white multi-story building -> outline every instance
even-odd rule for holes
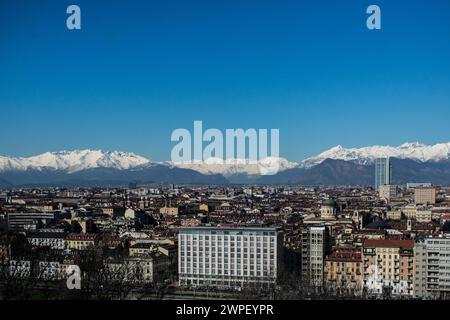
[[[192,286],[208,286],[240,288],[248,285],[269,286],[275,283],[282,267],[283,234],[277,227],[270,227],[241,226],[225,225],[219,226],[203,225],[194,227],[181,227],[179,233],[179,256],[178,267],[180,284]]]
[[[61,232],[39,232],[37,233],[30,233],[27,237],[28,241],[32,246],[37,247],[49,247],[52,249],[56,249],[61,250],[65,249],[65,233]]]
[[[386,184],[384,185],[380,185],[379,188],[379,193],[380,197],[384,198],[388,201],[397,197],[398,195],[398,186],[396,185]]]
[[[54,213],[25,213],[21,212],[19,213],[8,213],[7,217],[8,227],[9,230],[36,230],[38,225],[44,225],[54,219]]]
[[[426,263],[424,263],[426,270],[424,281],[426,281],[426,287],[427,295],[436,298],[450,298],[450,236],[441,237],[425,238],[424,242],[426,253]]]

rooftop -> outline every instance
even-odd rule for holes
[[[361,250],[360,248],[352,247],[335,247],[332,251],[326,258],[327,261],[346,262],[362,262],[362,255]]]
[[[239,229],[265,231],[275,231],[279,230],[279,226],[270,226],[259,224],[216,224],[218,225],[212,224],[201,224],[203,225],[194,226],[190,226],[180,227],[180,231],[185,230],[235,230]]]
[[[371,247],[392,248],[413,248],[414,246],[414,241],[412,240],[405,240],[385,239],[368,239],[364,241],[364,247]]]

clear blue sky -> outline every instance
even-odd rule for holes
[[[243,1],[239,0],[166,0],[162,1],[124,0],[99,1],[91,0],[1,0],[0,8],[0,155],[27,156],[49,151],[91,148],[134,152],[155,160],[169,160],[171,147],[170,134],[175,128],[192,128],[194,120],[202,120],[207,128],[280,128],[281,156],[296,161],[338,144],[348,147],[382,144],[396,145],[408,141],[431,143],[450,141],[450,0],[375,1],[355,0],[336,1],[310,0]],[[371,4],[380,5],[382,12],[382,31],[371,31],[366,28],[366,7]],[[78,4],[82,11],[82,31],[70,31],[65,28],[68,4]]]

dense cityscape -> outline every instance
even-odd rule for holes
[[[417,317],[416,309],[447,312],[436,305],[450,302],[450,40],[450,0],[368,1],[260,1],[198,0],[192,1],[0,0],[0,214],[0,304],[3,317],[89,318],[126,319],[137,316],[166,319],[287,319],[315,315],[334,319],[340,317]]]
[[[450,291],[450,188],[425,182],[392,185],[393,168],[389,157],[375,160],[374,186],[338,186],[332,187],[281,185],[184,185],[164,184],[141,185],[131,182],[128,187],[70,188],[15,188],[0,190],[0,299],[178,299],[183,298],[266,299],[448,299]],[[70,278],[78,274],[79,278],[71,282]]]

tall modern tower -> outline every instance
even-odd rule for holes
[[[378,191],[380,186],[383,185],[387,184],[387,185],[391,184],[392,170],[392,166],[389,158],[379,158],[375,159],[375,190]]]

